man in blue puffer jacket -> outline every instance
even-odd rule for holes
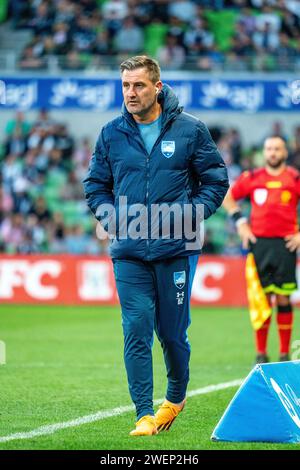
[[[169,428],[184,406],[189,374],[190,347],[187,336],[187,330],[190,323],[189,307],[192,283],[202,243],[197,235],[202,217],[206,220],[221,204],[229,186],[225,165],[205,125],[194,117],[183,112],[173,91],[160,81],[160,68],[156,61],[146,56],[137,56],[126,60],[120,65],[124,100],[122,115],[104,126],[99,136],[84,185],[87,202],[90,208],[112,239],[110,248],[117,288],[122,310],[122,321],[124,336],[124,355],[130,394],[136,407],[137,419],[136,426],[131,435],[152,435]],[[168,386],[165,400],[155,415],[153,409],[153,389],[152,348],[154,330],[162,346],[167,372]]]

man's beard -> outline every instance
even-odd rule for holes
[[[275,169],[276,169],[283,165],[285,161],[285,159],[283,158],[274,162],[272,161],[267,161],[267,165],[272,168]]]
[[[131,111],[131,114],[141,116],[147,115],[150,110],[154,105],[156,101],[156,97],[151,104],[150,104],[145,108],[135,111]]]

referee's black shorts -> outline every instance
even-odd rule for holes
[[[272,293],[285,295],[289,295],[297,289],[296,272],[296,264],[297,256],[296,251],[290,252],[286,247],[286,241],[282,238],[268,238],[258,237],[256,243],[251,245],[251,250],[254,256],[255,261],[259,277],[263,288],[266,293]]]

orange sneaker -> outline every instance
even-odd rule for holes
[[[167,431],[169,430],[175,419],[185,406],[186,400],[179,404],[175,404],[165,400],[163,404],[159,408],[159,409],[155,415],[155,421],[158,432]]]
[[[155,417],[150,415],[145,415],[136,422],[136,429],[132,430],[129,434],[133,436],[138,436],[153,435],[157,434],[157,430],[155,421]]]

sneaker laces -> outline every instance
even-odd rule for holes
[[[162,403],[164,404],[160,405],[159,409],[165,410],[169,412],[170,418],[171,419],[175,418],[181,410],[177,409],[179,408],[174,406],[170,403]]]
[[[150,423],[150,422],[154,424],[155,423],[154,419],[154,415],[153,417],[149,415],[146,415],[142,417],[136,422],[136,426],[138,426],[143,422],[145,421]]]

